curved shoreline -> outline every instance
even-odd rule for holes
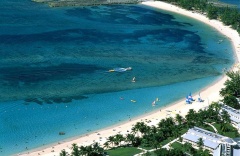
[[[175,116],[175,114],[181,112],[180,115],[185,115],[189,109],[193,109],[198,110],[202,108],[207,106],[213,101],[217,101],[221,98],[219,94],[219,90],[223,87],[223,83],[226,81],[227,77],[225,76],[219,80],[211,85],[204,88],[201,92],[201,96],[205,101],[202,103],[195,102],[191,105],[186,105],[184,100],[177,101],[166,107],[162,108],[143,116],[137,117],[128,122],[120,123],[116,125],[102,129],[97,132],[91,132],[91,133],[72,138],[56,143],[37,148],[21,154],[14,154],[17,155],[30,155],[34,156],[39,154],[42,155],[58,155],[64,149],[69,152],[72,144],[76,143],[81,146],[82,145],[89,145],[95,141],[99,142],[101,144],[105,142],[107,137],[113,135],[120,133],[124,135],[128,130],[130,131],[133,124],[140,121],[151,120],[150,125],[155,125],[163,118],[167,116]],[[196,19],[217,29],[221,33],[226,36],[230,39],[234,48],[235,53],[236,57],[236,62],[240,62],[240,37],[238,33],[234,30],[227,26],[224,26],[221,22],[214,20],[210,20],[203,15],[182,9],[173,5],[159,1],[155,2],[151,1],[152,2],[144,2],[141,4],[148,6],[177,13],[186,16]],[[167,112],[166,110],[171,110],[172,113]],[[175,112],[176,109],[179,112]]]

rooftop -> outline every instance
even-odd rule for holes
[[[240,111],[235,109],[231,107],[226,105],[222,105],[222,107],[221,108],[230,113],[240,117]]]
[[[240,111],[226,105],[222,105],[221,109],[222,107],[222,111],[223,110],[227,111],[230,116],[231,121],[238,123],[240,123]]]
[[[206,130],[202,129],[198,127],[196,127],[189,129],[188,132],[183,135],[183,138],[191,141],[196,143],[197,141],[198,143],[198,139],[201,138],[203,139],[204,146],[208,147],[212,149],[216,149],[217,148],[219,144],[223,143],[224,144],[236,145],[237,143],[233,140],[231,138],[220,135]]]

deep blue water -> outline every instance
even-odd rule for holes
[[[227,3],[236,5],[240,11],[240,1],[238,0],[219,0],[226,3]]]
[[[220,77],[224,68],[230,68],[234,62],[234,55],[230,42],[214,29],[199,22],[179,15],[153,9],[140,5],[124,5],[80,7],[52,8],[26,0],[1,0],[0,5],[0,86],[0,141],[1,155],[6,155],[26,151],[26,147],[30,149],[79,135],[121,122],[152,111],[185,97],[190,92],[197,92]],[[117,67],[132,67],[133,70],[121,73],[107,71]],[[153,109],[151,103],[157,96],[161,101]],[[59,131],[67,132],[65,136],[58,136]],[[136,83],[131,83],[132,77],[136,77]],[[132,98],[137,103],[131,103]],[[125,100],[120,100],[121,96]]]

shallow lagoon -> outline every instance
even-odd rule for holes
[[[73,8],[49,8],[43,5],[30,2],[26,0],[21,3],[15,0],[7,1],[0,1],[1,16],[0,25],[0,54],[0,82],[1,86],[0,123],[0,142],[1,152],[7,155],[34,148],[51,143],[109,126],[152,111],[185,97],[190,92],[197,92],[220,77],[224,68],[229,68],[234,62],[233,52],[230,42],[215,30],[197,21],[184,17],[166,12],[159,11],[139,5],[125,5]],[[111,73],[107,71],[116,67],[130,67],[134,70],[121,73]],[[160,100],[156,107],[152,108],[151,103],[157,96]],[[58,136],[59,131],[67,132],[65,136]],[[136,77],[136,83],[131,83],[132,77]],[[131,103],[132,98],[137,103]]]

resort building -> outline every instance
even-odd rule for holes
[[[222,110],[223,110],[227,111],[230,116],[231,122],[234,127],[238,129],[239,133],[240,131],[240,111],[233,108],[229,106],[223,104],[221,107],[221,109],[220,114]]]
[[[203,149],[206,149],[210,151],[210,155],[211,154],[214,156],[239,156],[240,152],[240,150],[232,148],[237,145],[237,142],[236,142],[232,139],[228,137],[217,134],[200,128],[199,127],[195,127],[190,129],[182,136],[183,140],[183,143],[189,142],[188,143],[192,144],[193,148],[198,148],[198,146],[197,144],[199,140],[199,138],[202,138],[203,142]]]

